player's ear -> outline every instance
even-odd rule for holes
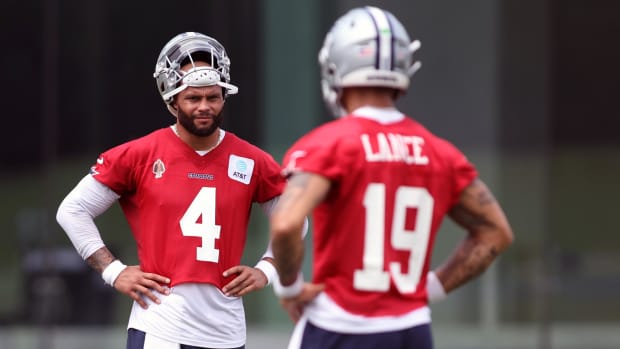
[[[168,111],[176,117],[178,117],[178,105],[174,102],[172,102],[168,104],[167,103],[167,107]]]

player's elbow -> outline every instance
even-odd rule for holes
[[[474,244],[483,247],[483,246],[493,252],[490,254],[496,257],[508,248],[514,242],[514,235],[510,226],[506,223],[489,225],[475,229],[471,229],[469,237]]]
[[[295,236],[299,236],[303,228],[304,223],[303,221],[299,222],[293,219],[289,216],[280,214],[274,214],[270,220],[270,225],[271,239],[274,240],[287,239],[294,234]]]
[[[75,212],[76,210],[74,206],[69,201],[65,199],[60,204],[57,209],[56,216],[56,220],[59,225],[63,228],[69,224],[71,217],[75,216]]]
[[[498,227],[496,236],[498,237],[497,242],[500,251],[503,251],[509,247],[514,241],[514,234],[510,225],[506,222]]]
[[[62,224],[64,216],[64,208],[62,204],[57,208],[57,209],[55,218],[57,223],[62,226]]]
[[[484,236],[485,241],[487,238],[493,246],[494,250],[500,253],[509,247],[514,242],[514,234],[508,220],[501,210],[498,210],[487,216],[486,224],[483,224],[477,227],[479,230],[479,236]]]

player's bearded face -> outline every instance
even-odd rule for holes
[[[210,113],[204,113],[196,112],[192,114],[185,113],[182,108],[179,108],[177,112],[177,116],[180,124],[190,133],[196,136],[201,137],[206,137],[212,135],[221,125],[223,121],[223,109],[221,110],[217,114],[209,112]],[[204,117],[204,114],[212,120],[212,122],[206,126],[202,126],[202,124],[195,121],[197,118]]]
[[[200,87],[188,87],[177,95],[177,117],[181,125],[191,134],[200,137],[206,137],[212,135],[221,125],[223,120],[224,92],[222,88],[218,86],[211,85]],[[185,64],[181,69],[186,72],[195,66],[198,67],[208,66],[210,65],[202,61],[198,61],[193,64],[189,63]]]

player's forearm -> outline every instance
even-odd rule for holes
[[[304,251],[303,232],[307,227],[307,217],[325,196],[330,189],[330,180],[318,175],[302,172],[291,175],[286,188],[273,211],[270,222],[272,245],[276,267],[282,284],[287,286],[296,280],[303,260]]]
[[[499,254],[500,252],[496,246],[478,243],[475,239],[470,238],[464,240],[457,248],[444,264],[435,271],[443,287],[447,293],[459,287],[483,273]]]
[[[468,237],[462,241],[454,252],[442,266],[436,270],[437,276],[446,292],[453,290],[476,277],[486,270],[499,254],[505,250],[513,241],[513,233],[502,209],[497,202],[491,192],[481,180],[477,179],[462,192],[459,203],[452,208],[449,214],[454,221],[468,231]]]
[[[445,263],[436,270],[437,276],[446,292],[452,291],[483,273],[496,258],[511,244],[513,239],[511,230],[506,226],[478,231],[472,231],[459,245]]]
[[[303,260],[304,250],[303,240],[299,236],[304,224],[304,216],[294,211],[283,209],[288,201],[286,199],[282,199],[279,206],[275,209],[270,221],[271,235],[271,243],[275,267],[278,273],[281,284],[286,285],[292,284],[297,278]],[[285,193],[284,198],[288,197]]]
[[[279,275],[280,281],[283,285],[288,285],[293,283],[296,279],[301,268],[304,252],[303,240],[301,240],[297,231],[293,231],[290,233],[285,233],[274,231],[272,242],[272,245],[274,257],[274,264]]]
[[[86,259],[87,264],[92,268],[101,274],[105,268],[112,262],[116,259],[113,254],[109,251],[107,247],[102,247],[96,251]]]

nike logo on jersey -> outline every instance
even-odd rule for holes
[[[249,184],[252,176],[254,165],[254,160],[247,158],[234,155],[230,155],[229,159],[228,174],[229,178],[234,180],[245,184]]]
[[[293,151],[289,157],[289,160],[286,167],[282,170],[282,174],[284,177],[288,177],[289,175],[297,170],[297,165],[296,163],[297,159],[306,156],[306,151],[302,150],[295,150],[297,151]]]
[[[378,133],[375,135],[362,134],[360,137],[366,156],[367,162],[404,162],[408,164],[425,165],[429,165],[429,158],[423,154],[424,138],[417,136],[388,133],[387,135],[383,133]]]
[[[104,159],[101,155],[100,157],[96,159],[96,164],[90,167],[89,173],[94,176],[99,174],[99,173],[96,168],[97,168],[98,165],[103,165],[104,161]]]

